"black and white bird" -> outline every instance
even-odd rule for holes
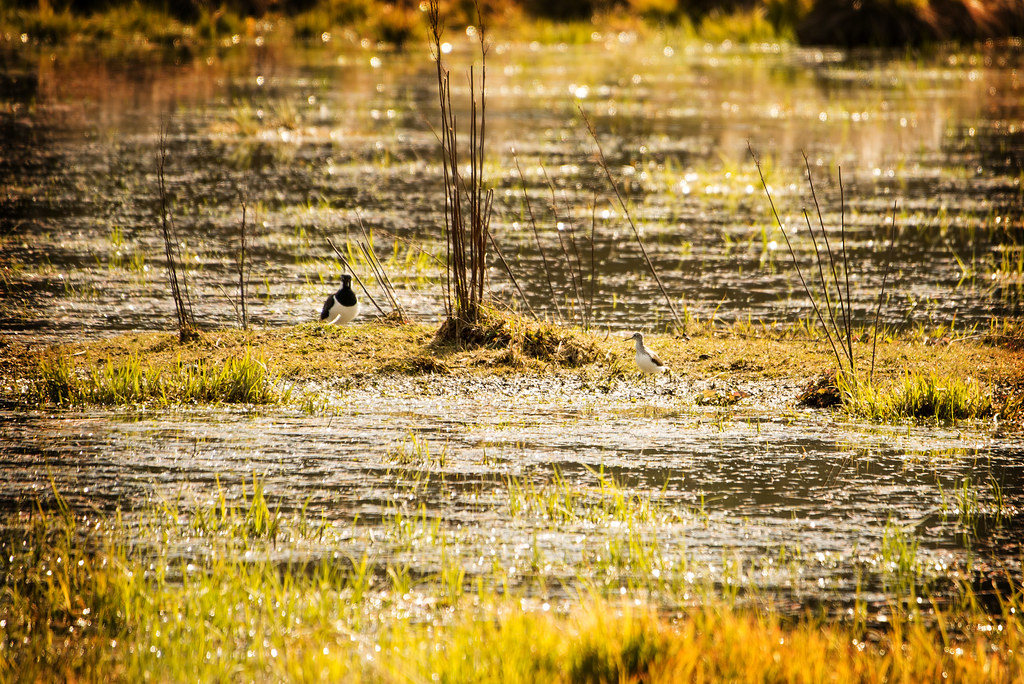
[[[645,346],[642,332],[636,332],[629,339],[635,340],[636,346],[636,353],[635,360],[638,367],[645,375],[657,375],[665,372],[669,369],[660,358],[653,352]]]
[[[343,324],[351,322],[359,313],[359,304],[355,294],[351,287],[351,275],[346,274],[342,276],[342,287],[335,293],[326,299],[320,318],[321,321],[330,324]]]

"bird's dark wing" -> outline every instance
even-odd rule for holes
[[[660,367],[665,367],[664,363],[655,353],[650,353],[651,360],[655,366]]]
[[[320,320],[325,320],[328,316],[334,299],[334,295],[327,298],[321,313]]]

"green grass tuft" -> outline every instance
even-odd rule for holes
[[[880,422],[888,422],[912,419],[933,419],[944,421],[981,418],[990,415],[993,409],[992,397],[974,380],[949,377],[939,377],[935,372],[906,374],[900,381],[881,387],[865,381],[851,381],[847,375],[841,375],[837,380],[846,410],[852,414]]]
[[[276,404],[283,400],[287,394],[278,389],[279,378],[269,370],[263,358],[247,349],[240,357],[230,358],[218,367],[204,361],[189,364],[177,363],[173,370],[165,371],[146,366],[138,356],[129,356],[116,363],[108,361],[97,369],[75,372],[66,356],[44,357],[40,360],[35,395],[40,402],[62,406],[88,404],[121,406],[126,405],[165,405],[177,403],[220,403]]]
[[[231,403],[272,404],[280,401],[281,395],[275,386],[279,378],[270,372],[262,356],[254,355],[248,348],[242,357],[229,359],[218,369],[207,363],[201,363],[191,366],[183,366],[177,379],[180,384],[179,401],[206,403],[220,402]]]

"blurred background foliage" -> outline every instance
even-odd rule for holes
[[[769,40],[844,47],[899,47],[951,41],[967,42],[1024,37],[1024,0],[479,0],[485,21],[511,39],[588,40],[589,30],[673,30],[711,41],[757,42]],[[424,3],[419,0],[322,0],[135,0],[126,3],[107,0],[5,0],[0,5],[0,35],[25,41],[55,44],[73,40],[121,40],[159,44],[202,43],[255,35],[270,35],[292,40],[326,41],[335,38],[400,47],[412,41],[425,40]],[[449,27],[456,30],[478,22],[474,0],[446,0],[441,8]],[[576,32],[564,30],[565,25],[576,26]]]

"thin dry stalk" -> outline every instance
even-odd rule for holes
[[[575,258],[577,279],[579,283],[579,305],[581,313],[581,318],[584,329],[589,329],[591,322],[589,316],[589,310],[587,306],[587,300],[585,296],[584,277],[583,267],[576,238],[574,222],[570,214],[568,218],[567,223],[569,229],[570,243]],[[568,203],[566,199],[567,210],[569,210]]]
[[[519,162],[519,160],[514,147],[511,151],[521,183],[521,187],[528,214],[529,220],[541,258],[544,271],[551,299],[555,307],[556,313],[560,321],[565,321],[558,303],[558,298],[555,293],[551,273],[546,254],[540,239],[537,224],[527,190],[525,180]]]
[[[646,263],[666,301],[678,329],[682,329],[683,325],[674,304],[649,256],[641,236],[633,220],[626,204],[620,192],[609,167],[594,126],[581,106],[577,106],[579,111],[598,150],[598,161],[606,176],[620,206],[632,230]]]
[[[400,319],[405,320],[406,316],[403,308],[398,301],[395,288],[383,265],[377,256],[373,248],[371,239],[360,216],[357,212],[357,224],[365,241],[358,243],[366,261],[374,273],[377,281],[389,302],[393,311]]]
[[[582,269],[578,262],[574,265],[566,247],[563,232],[558,226],[558,206],[555,186],[543,165],[540,165],[551,196],[551,205],[555,226],[555,230],[563,256],[565,264],[576,299],[577,306],[582,312],[584,301],[581,287]],[[570,225],[570,230],[574,237],[574,232],[572,228],[571,209],[566,202],[566,223]]]
[[[816,264],[820,283],[825,301],[825,309],[828,313],[828,321],[831,325],[840,349],[846,354],[848,349],[843,345],[843,336],[839,329],[831,300],[828,293],[828,285],[826,282],[822,265],[822,258],[809,217],[808,212],[804,209],[803,214],[808,228],[815,254],[815,264]],[[852,373],[855,370],[852,355],[848,355],[847,358]],[[831,335],[827,327],[825,329],[826,335]]]
[[[183,342],[195,337],[197,329],[187,282],[187,272],[182,262],[175,226],[170,212],[165,177],[165,171],[167,156],[167,130],[165,122],[161,122],[159,133],[159,143],[157,167],[157,174],[160,208],[160,222],[165,251],[166,265],[169,283],[175,305],[179,336]]]
[[[238,284],[238,296],[241,326],[243,330],[248,330],[248,318],[246,284],[245,272],[246,274],[247,242],[246,236],[247,230],[247,206],[243,198],[241,203],[242,209],[242,215],[239,236],[240,241],[237,262]]]
[[[477,253],[476,268],[479,272],[477,299],[478,303],[483,302],[486,251],[486,242],[483,235],[490,236],[489,227],[493,197],[493,189],[484,190],[483,167],[485,156],[486,126],[486,67],[487,45],[485,38],[486,30],[479,3],[474,0],[477,17],[477,25],[481,58],[480,81],[480,111],[479,134],[474,136],[478,143],[474,148],[477,152],[474,166],[479,169],[472,186],[477,196],[477,211],[473,214],[474,220],[480,223],[480,227],[473,232],[478,244]],[[476,129],[476,107],[473,106],[473,124]],[[471,82],[471,93],[473,88]]]
[[[850,289],[848,253],[846,248],[845,229],[845,195],[841,169],[841,165],[838,168],[838,178],[840,194],[841,239],[843,262],[843,269],[845,278],[846,294],[846,299],[848,308],[846,321],[847,329],[847,340],[851,342],[850,353],[852,357],[852,301],[850,297]]]
[[[595,256],[596,211],[597,197],[596,192],[591,207],[590,258],[589,296],[588,301],[588,319],[593,322],[593,311],[595,284],[596,265]]]
[[[823,220],[820,205],[817,198],[808,158],[806,154],[802,152],[810,190],[828,255],[831,274],[836,290],[840,311],[844,320],[846,346],[844,349],[852,368],[853,364],[852,337],[850,322],[849,300],[847,296],[845,301],[836,268],[835,261]],[[827,288],[825,288],[824,293],[829,310],[833,325],[836,329],[837,337],[841,342],[845,337],[839,332],[835,319]],[[844,199],[841,193],[841,214],[845,216],[845,210],[843,206]]]
[[[891,262],[892,253],[896,231],[896,214],[897,202],[894,200],[892,215],[890,238],[886,254],[885,268],[876,308],[873,327],[872,354],[871,365],[869,375],[869,383],[873,378],[873,373],[875,365],[876,355],[876,349],[878,330],[878,322]]]
[[[764,177],[760,161],[757,157],[748,140],[748,150],[756,166],[762,186],[769,202],[774,218],[784,237],[793,263],[803,288],[811,303],[817,319],[825,333],[837,362],[837,368],[842,369],[843,365],[842,359],[822,316],[816,300],[804,277],[787,232],[780,218]]]
[[[803,214],[812,241],[819,278],[828,313],[829,321],[825,321],[814,294],[805,280],[788,235],[777,211],[763,175],[761,165],[748,141],[748,149],[754,161],[776,222],[784,236],[796,271],[834,354],[839,372],[847,372],[851,381],[858,380],[852,342],[852,303],[849,286],[849,263],[845,235],[845,195],[840,168],[839,175],[840,196],[841,254],[845,283],[845,297],[836,265],[836,256],[831,249],[821,211],[820,205],[817,199],[807,156],[803,154],[808,181],[825,245],[831,276],[831,283],[835,288],[838,306],[833,308],[829,294],[830,284],[825,276],[823,262],[825,257],[819,249],[808,212],[804,209]],[[892,216],[892,228],[886,256],[885,270],[878,297],[873,325],[872,355],[868,381],[872,382],[875,363],[880,310],[886,287],[895,237],[896,226],[895,221],[897,204],[894,200]],[[837,312],[844,317],[842,330],[836,318]],[[849,368],[844,368],[843,357],[845,357]]]
[[[249,234],[247,216],[248,207],[245,193],[239,192],[242,211],[241,222],[239,228],[239,247],[236,264],[238,279],[238,303],[236,310],[242,330],[248,330],[249,319],[248,314],[248,286],[251,274],[251,262],[249,254]],[[256,226],[255,209],[251,225]]]
[[[536,322],[540,320],[530,303],[508,263],[499,246],[492,236],[488,233],[489,240],[511,281],[518,292],[521,299]]]
[[[366,296],[382,316],[388,315],[369,292],[362,280],[353,268],[351,264],[344,255],[336,246],[330,238],[325,236],[325,240],[345,267],[346,271],[353,276]]]

